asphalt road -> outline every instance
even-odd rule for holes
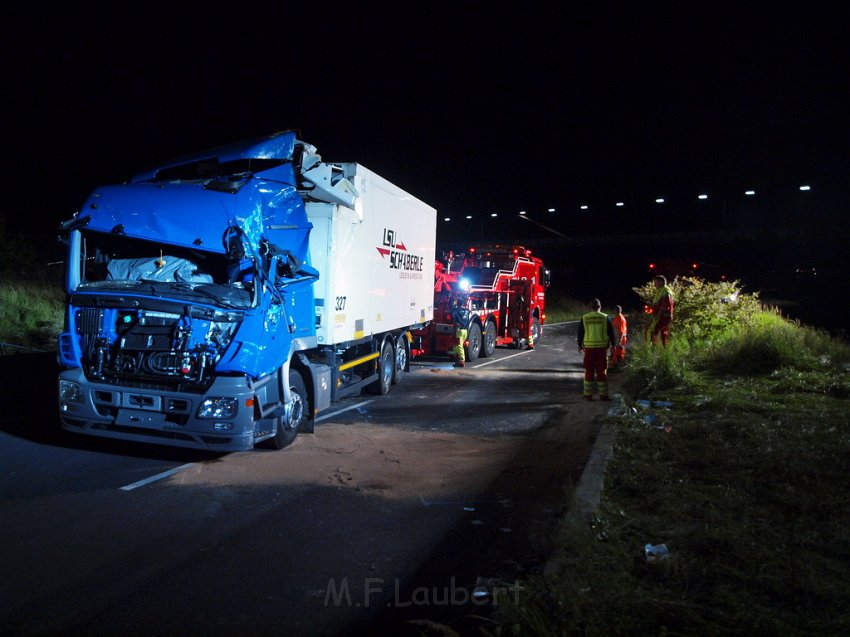
[[[414,361],[412,372],[388,395],[352,397],[334,404],[321,418],[314,435],[302,435],[288,450],[214,454],[86,438],[57,430],[54,357],[29,354],[0,358],[4,390],[0,423],[0,551],[4,576],[0,584],[0,635],[329,635],[372,634],[380,630],[403,634],[409,620],[445,621],[458,629],[473,622],[471,615],[486,615],[505,595],[522,596],[517,577],[540,570],[551,548],[549,537],[566,509],[564,484],[577,481],[599,427],[605,404],[580,401],[581,364],[574,343],[575,324],[547,325],[535,351],[501,349],[461,370],[440,359]]]

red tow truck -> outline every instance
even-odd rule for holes
[[[470,320],[465,348],[467,362],[491,356],[497,346],[526,347],[530,338],[536,343],[542,335],[542,327],[545,322],[545,290],[550,281],[550,273],[541,259],[523,246],[484,245],[470,247],[465,254],[449,252],[435,262],[434,305],[433,320],[412,332],[411,356],[450,355],[455,342],[456,327],[451,320],[452,303],[457,299],[469,311]]]

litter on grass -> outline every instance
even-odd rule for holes
[[[644,548],[647,561],[652,562],[664,560],[668,559],[670,555],[668,548],[665,544],[654,545],[647,543]]]

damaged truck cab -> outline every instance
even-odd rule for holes
[[[248,450],[260,442],[280,449],[292,442],[299,431],[312,432],[316,414],[336,399],[363,390],[385,395],[408,368],[410,329],[430,320],[433,312],[430,277],[413,275],[433,271],[436,211],[360,165],[323,163],[315,148],[286,132],[182,158],[138,175],[126,183],[98,188],[74,217],[62,225],[68,239],[66,326],[59,338],[59,398],[61,427],[77,433],[219,451]],[[408,245],[395,241],[401,235],[410,236]]]

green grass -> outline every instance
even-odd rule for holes
[[[48,350],[56,348],[56,339],[62,327],[63,317],[64,296],[60,286],[45,282],[27,281],[11,283],[0,280],[0,343],[8,344],[22,348]],[[2,347],[2,351],[15,352],[17,347]]]
[[[850,347],[820,331],[783,320],[773,312],[761,312],[734,329],[724,325],[725,337],[698,342],[676,337],[667,349],[636,344],[624,384],[627,413],[609,420],[618,433],[614,454],[608,467],[602,502],[590,527],[574,522],[555,540],[568,556],[558,577],[530,576],[519,604],[500,606],[497,634],[542,635],[850,635]],[[671,551],[669,559],[649,563],[644,553],[644,544],[663,544]],[[672,408],[637,406],[637,399],[672,401]]]
[[[546,323],[556,323],[576,320],[580,319],[583,314],[589,311],[588,303],[561,296],[547,296],[546,303]]]

